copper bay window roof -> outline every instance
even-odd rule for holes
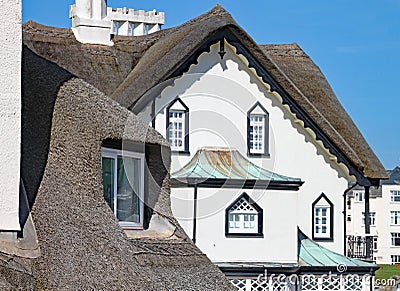
[[[171,179],[172,187],[191,187],[195,186],[202,187],[219,188],[223,187],[234,188],[254,188],[265,189],[288,190],[298,190],[300,186],[304,183],[300,178],[294,178],[278,174],[258,166],[246,159],[238,150],[230,148],[206,147],[202,147],[196,153],[190,161],[182,168],[171,175]]]

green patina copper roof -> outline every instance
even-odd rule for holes
[[[299,229],[298,238],[299,255],[299,266],[324,267],[336,267],[340,265],[343,265],[347,267],[363,267],[378,268],[378,266],[374,264],[355,259],[350,258],[331,251],[324,247],[318,244],[309,238]]]
[[[256,184],[261,185],[265,188],[269,185],[288,185],[297,188],[304,183],[298,178],[294,178],[278,174],[262,168],[252,163],[248,160],[235,149],[225,148],[215,148],[205,147],[199,149],[187,165],[178,171],[172,174],[173,185],[179,182],[185,184],[196,184],[213,183],[217,181],[235,181],[239,183],[246,181],[247,183],[252,182]]]

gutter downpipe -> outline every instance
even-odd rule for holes
[[[358,185],[358,182],[356,182],[356,183],[345,190],[343,194],[344,210],[343,209],[344,223],[343,227],[344,229],[344,252],[344,256],[347,256],[347,193],[351,191],[353,189]]]
[[[197,183],[195,184],[194,185],[194,193],[193,218],[193,229],[192,240],[195,245],[196,243],[196,237],[197,219],[197,205],[198,191],[198,187]]]

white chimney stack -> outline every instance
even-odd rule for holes
[[[114,9],[107,6],[107,0],[76,0],[76,3],[70,7],[70,18],[72,18],[72,29],[77,40],[83,43],[94,44],[113,45],[112,38],[113,35],[138,36],[149,34],[160,30],[165,21],[165,13],[153,11],[146,12],[142,10],[136,10],[124,8],[120,8]]]

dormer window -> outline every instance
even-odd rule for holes
[[[330,201],[325,194],[321,194],[314,202],[312,205],[313,212],[312,215],[313,239],[316,240],[333,240],[333,205]]]
[[[102,170],[104,198],[117,218],[122,228],[129,229],[139,229],[143,228],[144,198],[144,154],[113,149],[102,148]]]
[[[188,153],[189,149],[189,110],[187,106],[178,98],[169,106],[167,108],[167,123],[166,121],[167,127],[166,131],[167,139],[170,144],[172,152],[184,153]]]
[[[248,112],[247,139],[248,148],[248,152],[249,156],[269,156],[269,115],[267,111],[263,108],[258,101]]]
[[[245,192],[233,203],[227,208],[226,213],[226,236],[262,236],[262,209],[254,202],[251,199]]]

